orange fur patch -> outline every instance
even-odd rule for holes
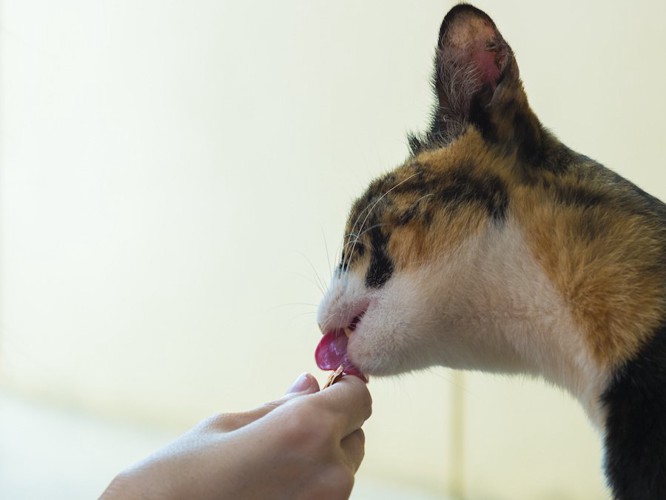
[[[432,193],[418,190],[418,184],[445,186],[453,169],[464,163],[470,175],[480,179],[495,177],[501,180],[507,191],[508,216],[515,218],[522,229],[533,256],[559,292],[586,337],[585,341],[594,360],[604,366],[615,367],[632,356],[650,336],[666,313],[666,271],[663,263],[665,235],[654,219],[631,206],[632,195],[626,186],[610,186],[603,178],[587,177],[585,159],[568,173],[556,175],[545,169],[533,171],[527,179],[524,171],[518,168],[515,156],[497,154],[474,128],[469,128],[465,134],[445,148],[425,151],[371,186],[366,202],[375,203],[372,213],[383,227],[390,228],[387,248],[396,270],[415,268],[446,253],[466,239],[482,231],[491,221],[485,208],[477,203],[463,203],[453,209]],[[612,201],[588,206],[583,203],[567,203],[560,194],[581,190]],[[355,260],[352,270],[361,274],[370,261],[367,253]],[[367,205],[356,205],[346,231],[351,233],[352,223]],[[405,223],[405,214],[414,207],[416,214]],[[415,175],[417,165],[425,168],[417,182]],[[372,247],[366,234],[360,238],[368,249]],[[416,183],[413,189],[399,189],[411,182]],[[612,203],[615,196],[622,196],[623,203]]]

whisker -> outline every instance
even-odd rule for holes
[[[426,198],[434,196],[434,193],[429,193],[420,197],[412,203],[412,207],[413,206],[417,204],[422,200]]]
[[[414,177],[418,175],[418,173],[414,173],[393,186],[376,199],[374,203],[365,208],[357,217],[356,221],[352,227],[350,232],[353,233],[356,227],[356,225],[362,214],[367,211],[366,215],[362,222],[360,227],[359,232],[362,230],[370,215],[379,202],[382,200],[391,192]],[[348,260],[353,253],[357,240],[353,243],[348,255]],[[343,262],[343,270],[348,263]]]
[[[333,277],[332,266],[330,256],[326,239],[326,235],[321,227],[321,231],[324,242],[324,246],[329,270],[329,282],[332,277]]]
[[[304,254],[300,252],[298,252],[308,263],[310,266],[315,276],[318,283],[318,286],[323,295],[324,294],[327,287],[326,285],[321,278],[316,268],[310,259]]]
[[[316,312],[314,311],[310,311],[306,312],[303,312],[295,315],[290,318],[291,321],[307,316],[311,316],[316,315]]]
[[[335,315],[331,312],[329,312],[328,316],[323,319],[321,323],[322,325],[326,325],[334,316]]]
[[[273,309],[279,309],[288,307],[303,306],[311,307],[315,308],[319,305],[314,303],[298,302],[289,302],[291,303],[286,303],[280,304],[273,306]]]
[[[290,274],[292,274],[304,279],[315,286],[322,294],[325,294],[325,290],[320,281],[314,280],[313,280],[311,276],[308,276],[299,272],[294,271]]]
[[[367,233],[373,229],[380,227],[386,226],[388,224],[384,223],[378,223],[364,230],[364,231],[357,235],[355,241],[358,241],[363,235]]]

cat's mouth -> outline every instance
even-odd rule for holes
[[[360,369],[353,364],[349,358],[347,348],[349,338],[360,322],[364,313],[364,311],[353,319],[347,327],[334,329],[325,332],[316,349],[315,354],[315,359],[318,367],[323,370],[335,370],[342,366],[342,373],[356,376],[368,383],[368,378]]]

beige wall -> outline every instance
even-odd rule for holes
[[[349,204],[375,175],[401,162],[406,154],[405,131],[424,128],[431,103],[428,82],[435,38],[442,16],[453,2],[319,1],[164,1],[2,0],[0,45],[0,363],[2,384],[99,413],[167,425],[186,426],[213,411],[241,409],[278,396],[300,371],[316,371],[312,356],[318,337],[314,312],[334,260]],[[452,484],[473,499],[604,499],[598,440],[580,409],[566,397],[540,383],[473,375],[459,377],[441,368],[430,372],[371,382],[376,412],[367,426],[367,458],[361,473],[445,493]],[[545,124],[572,146],[610,166],[661,198],[666,198],[662,117],[666,115],[663,90],[664,5],[657,2],[528,2],[476,2],[492,15],[517,54],[530,100]],[[461,434],[452,428],[451,411],[463,411]],[[462,453],[451,442],[452,434],[463,436]],[[451,407],[457,393],[462,394],[462,406]]]

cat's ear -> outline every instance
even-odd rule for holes
[[[424,146],[423,142],[437,141],[446,143],[461,133],[469,123],[474,123],[483,128],[489,106],[497,101],[503,90],[522,92],[517,66],[511,49],[503,38],[492,19],[484,12],[470,5],[460,4],[451,9],[444,19],[440,29],[435,58],[435,69],[433,77],[437,101],[434,113],[432,127],[426,138],[411,138],[412,149],[416,151]]]
[[[509,64],[513,59],[512,51],[499,32],[491,18],[482,11],[470,5],[462,4],[451,9],[444,19],[440,28],[435,65],[435,85],[441,105],[456,113],[467,113],[470,102],[476,94],[483,93],[488,100],[504,76]]]

